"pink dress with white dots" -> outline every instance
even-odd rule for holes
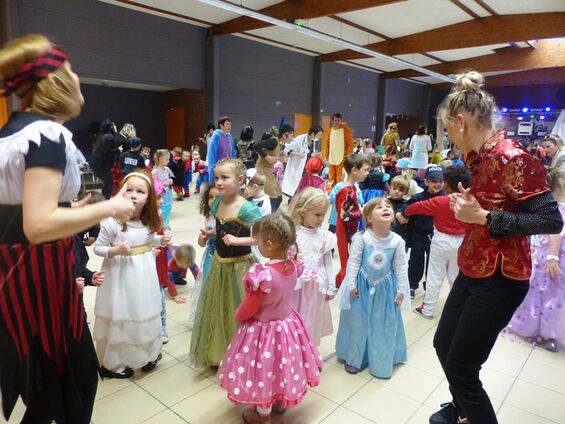
[[[294,267],[288,275],[279,272],[270,265],[254,264],[244,278],[245,290],[251,292],[262,290],[264,295],[257,314],[252,318],[242,323],[238,331],[232,340],[219,367],[217,376],[220,386],[228,392],[228,397],[232,402],[252,405],[266,409],[279,399],[287,409],[300,403],[307,390],[307,386],[316,387],[319,383],[319,377],[322,366],[322,359],[313,343],[298,313],[291,308],[291,301],[298,274],[298,267],[292,260],[287,260],[285,266]]]

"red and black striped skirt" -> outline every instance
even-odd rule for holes
[[[58,423],[75,423],[81,421],[81,390],[95,380],[98,366],[91,336],[86,323],[86,317],[81,295],[73,275],[74,258],[73,237],[54,242],[36,245],[25,244],[9,245],[0,244],[0,383],[4,416],[8,419],[19,396],[28,407],[45,420],[54,420]]]

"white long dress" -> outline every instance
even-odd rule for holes
[[[409,147],[412,153],[411,162],[410,168],[421,169],[427,168],[428,160],[428,152],[432,150],[431,138],[427,135],[422,135],[420,136],[416,135],[412,137]]]
[[[99,236],[94,246],[94,253],[104,257],[102,269],[105,273],[105,281],[97,290],[94,312],[96,317],[93,334],[100,363],[107,369],[114,370],[128,366],[134,369],[139,368],[156,359],[162,347],[161,336],[162,329],[160,316],[162,307],[160,291],[153,248],[159,244],[161,237],[154,234],[139,221],[128,221],[126,231],[122,231],[122,225],[110,217],[102,222]],[[120,240],[128,242],[132,247],[131,255],[108,258],[108,249]]]
[[[287,162],[284,176],[281,188],[282,192],[290,197],[294,196],[301,180],[307,159],[307,155],[309,151],[308,139],[307,134],[303,134],[296,137],[289,143],[285,147],[284,151],[287,155],[291,151],[293,152],[304,153],[304,157],[301,158],[296,156],[290,155]]]
[[[313,342],[319,346],[322,337],[333,334],[333,327],[329,302],[325,300],[326,295],[335,295],[337,291],[335,284],[335,276],[331,251],[336,248],[337,240],[335,234],[323,229],[309,229],[299,225],[297,229],[297,243],[300,257],[304,264],[303,273],[299,276],[293,295],[293,307],[301,316]]]

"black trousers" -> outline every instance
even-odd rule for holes
[[[106,199],[110,199],[113,189],[113,178],[112,174],[110,170],[106,171],[103,171],[97,170],[94,172],[96,177],[103,181],[103,187],[101,191],[101,192],[104,196]]]
[[[81,420],[78,424],[89,424],[91,421],[97,388],[98,382],[98,375],[97,373],[92,376],[92,379],[84,384],[80,391],[80,396],[82,405],[81,410]],[[26,412],[20,423],[21,424],[50,424],[53,420],[43,418],[38,414],[33,405],[29,405],[26,410]]]
[[[462,416],[466,416],[471,424],[492,424],[498,422],[490,400],[479,378],[479,372],[482,365],[487,359],[497,339],[499,333],[508,323],[528,292],[529,286],[528,281],[517,281],[508,279],[499,273],[492,277],[481,279],[473,279],[459,273],[450,292],[443,310],[434,339],[435,350],[447,378],[453,399]]]
[[[421,236],[413,236],[411,242],[411,250],[408,265],[408,276],[410,287],[410,289],[417,289],[424,273],[427,275],[431,241],[427,235]]]

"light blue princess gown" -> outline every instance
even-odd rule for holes
[[[393,366],[407,361],[407,345],[400,307],[410,309],[409,285],[407,274],[407,260],[404,240],[397,234],[392,232],[384,239],[376,236],[369,228],[353,236],[345,279],[336,297],[341,312],[336,344],[336,355],[349,365],[359,369],[368,367],[371,374],[379,378],[391,378]],[[405,295],[401,307],[396,305],[395,300],[397,292],[401,292]],[[353,298],[350,291],[355,288],[359,290],[359,298]]]

